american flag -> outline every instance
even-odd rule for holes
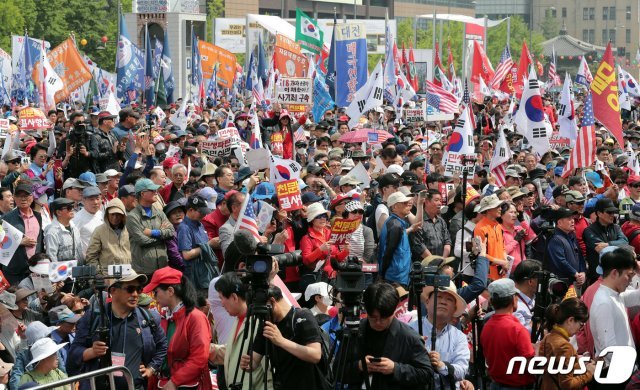
[[[569,176],[576,169],[582,167],[587,167],[592,165],[595,159],[596,144],[595,139],[595,121],[594,117],[591,92],[586,97],[584,104],[584,114],[582,120],[581,127],[579,131],[575,146],[572,150],[571,155],[564,169],[562,176],[565,177]]]
[[[560,79],[558,75],[556,69],[556,65],[555,50],[553,47],[551,62],[550,60],[548,75],[548,79],[547,84],[549,90],[552,86],[557,86],[561,85]]]
[[[500,85],[504,79],[509,73],[513,65],[513,61],[511,56],[510,51],[508,46],[506,46],[503,51],[501,56],[500,61],[495,71],[494,79],[490,83],[490,87],[493,89],[499,89]]]
[[[470,95],[468,85],[468,81],[469,80],[465,79],[463,96],[462,98],[462,102],[467,105],[470,105],[471,101],[470,99]],[[470,114],[469,116],[471,120],[471,124],[472,128],[476,129],[475,113],[474,115],[473,110],[470,110]]]
[[[257,222],[255,213],[253,209],[253,206],[250,202],[250,197],[246,196],[244,201],[242,205],[240,216],[238,221],[236,222],[235,231],[242,229],[249,231],[254,237],[259,244],[260,240],[260,235]]]
[[[299,141],[307,143],[307,139],[304,133],[303,127],[302,125],[298,127],[298,128],[294,134],[294,143]]]
[[[425,80],[426,84],[427,98],[427,103],[433,107],[444,113],[454,113],[458,111],[458,102],[457,98],[453,94],[438,86],[428,80]]]

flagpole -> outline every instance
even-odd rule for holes
[[[194,51],[193,44],[193,21],[191,21],[191,33],[190,38],[192,47],[191,50],[191,76],[188,80],[188,89],[190,98],[193,100],[192,91],[192,83],[194,79],[194,74],[193,53],[193,49]]]
[[[510,16],[507,16],[507,29],[506,44],[510,51],[510,37],[511,23]]]
[[[114,74],[115,72],[117,76],[118,60],[118,44],[120,40],[121,30],[122,26],[121,25],[121,5],[120,0],[118,0],[117,5],[117,11],[118,25],[116,41],[115,61],[114,68],[115,69]],[[116,87],[117,85],[117,77],[116,75]]]
[[[145,72],[146,74],[146,67],[147,61],[149,61],[148,57],[148,53],[150,49],[148,46],[149,46],[148,28],[148,24],[149,23],[145,22],[145,55],[144,59],[145,63]],[[146,102],[146,81],[143,87],[142,97],[142,102],[145,107],[148,102]],[[147,76],[145,74],[145,78],[145,80]]]

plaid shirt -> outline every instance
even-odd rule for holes
[[[438,216],[434,219],[429,218],[425,213],[425,217],[422,228],[411,234],[409,236],[413,261],[421,261],[423,258],[423,253],[425,249],[428,249],[431,254],[441,256],[442,257],[445,245],[451,245],[451,238],[446,223],[442,217]]]

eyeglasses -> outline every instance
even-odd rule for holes
[[[341,164],[332,164],[328,166],[331,168],[336,168],[341,167]]]
[[[626,181],[616,181],[615,184],[622,186],[626,185]]]
[[[128,294],[132,294],[136,291],[139,295],[142,292],[143,288],[142,286],[138,285],[129,285],[127,286],[120,286],[119,288],[126,291]]]
[[[440,151],[443,149],[439,148],[430,148],[430,150],[435,151]]]

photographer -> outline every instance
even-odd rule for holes
[[[540,262],[536,260],[525,260],[518,265],[515,269],[512,276],[517,290],[517,307],[513,315],[518,319],[521,324],[531,332],[533,314],[535,307],[535,296],[538,289],[539,280],[535,275],[542,270],[542,266]]]
[[[358,344],[360,349],[355,356],[359,360],[351,362],[353,367],[350,371],[360,371],[360,384],[364,380],[371,380],[371,388],[380,390],[391,389],[422,389],[432,381],[433,370],[421,338],[411,328],[394,317],[394,313],[399,302],[399,295],[393,286],[384,282],[377,282],[367,287],[363,295],[363,302],[369,317],[360,321],[360,332],[362,339]],[[362,355],[366,364],[366,378],[362,365]]]
[[[572,357],[579,358],[569,339],[582,329],[589,318],[589,313],[585,303],[576,298],[569,298],[558,304],[553,304],[548,307],[545,314],[548,333],[540,343],[539,356],[563,358],[569,361]],[[546,370],[542,377],[541,389],[552,389],[581,390],[592,380],[595,369],[595,361],[586,364],[587,373],[575,375],[571,372],[564,374],[551,374]]]
[[[67,363],[67,368],[70,376],[98,369],[101,364],[100,359],[110,351],[113,365],[125,365],[133,375],[135,389],[143,389],[148,378],[159,372],[167,354],[167,339],[159,324],[148,312],[138,307],[138,301],[142,286],[147,280],[146,276],[133,273],[115,280],[108,288],[108,293],[111,297],[111,302],[104,305],[106,324],[100,324],[100,307],[96,300],[77,324],[75,338],[70,347]],[[99,326],[105,326],[109,331],[109,345],[100,340],[100,332],[96,331]],[[127,388],[123,377],[115,377],[116,388]],[[89,382],[81,382],[80,389],[89,389]]]
[[[470,256],[471,251],[467,250],[467,243],[471,243],[475,227],[477,223],[483,216],[477,212],[479,201],[477,200],[471,200],[465,207],[463,211],[465,215],[465,225],[457,231],[454,246],[454,255],[461,265],[460,268],[460,272],[462,272],[462,280],[468,283],[472,278],[474,274],[474,269],[470,264],[471,261]],[[464,230],[464,242],[462,242],[463,234],[463,228]]]
[[[77,178],[83,173],[87,171],[96,171],[93,159],[89,151],[94,149],[92,142],[92,135],[87,128],[87,124],[82,113],[75,112],[71,115],[70,119],[73,124],[73,128],[71,129],[67,138],[66,151],[66,155],[67,165],[63,162],[62,167],[66,166],[65,177]]]
[[[275,370],[275,383],[280,384],[273,387],[285,390],[297,390],[303,382],[306,390],[322,389],[323,380],[317,376],[322,374],[315,366],[319,364],[322,358],[321,336],[320,329],[312,313],[307,310],[295,310],[283,296],[281,290],[276,286],[271,286],[268,291],[268,305],[272,306],[271,321],[266,321],[262,331],[258,331],[254,343],[254,352],[251,358],[246,354],[241,357],[241,368],[250,371],[258,368],[268,346],[272,363]],[[271,346],[266,345],[268,340]]]
[[[229,338],[225,344],[212,344],[209,356],[209,362],[216,364],[224,364],[225,383],[229,384],[238,383],[243,376],[242,371],[237,369],[237,363],[243,354],[247,353],[249,345],[248,340],[255,338],[257,331],[257,326],[252,333],[247,334],[250,330],[247,325],[246,318],[248,309],[246,300],[247,288],[235,273],[231,272],[222,275],[214,285],[225,311],[236,320],[231,327],[234,331],[233,336]],[[255,370],[251,372],[253,389],[264,389],[264,361]],[[249,390],[249,380],[245,376],[242,386],[242,390]],[[271,376],[268,381],[267,389],[274,389]],[[247,338],[241,351],[242,339]]]
[[[452,282],[448,288],[439,287],[437,294],[437,307],[435,307],[434,286],[425,286],[422,291],[421,298],[427,309],[427,315],[421,319],[425,343],[431,363],[436,371],[436,389],[456,389],[456,383],[464,379],[469,367],[470,351],[466,335],[453,324],[455,320],[463,314],[466,308],[466,302],[457,292],[455,286]],[[431,350],[431,336],[434,323],[434,313],[437,334],[436,343],[436,350]],[[410,325],[417,333],[419,329],[418,322],[414,321]]]
[[[575,216],[579,213],[564,208],[560,208],[553,213],[556,219],[556,226],[553,237],[549,240],[547,248],[549,261],[547,265],[547,269],[562,278],[572,280],[577,287],[583,286],[586,281],[586,264],[579,247],[575,232]]]

